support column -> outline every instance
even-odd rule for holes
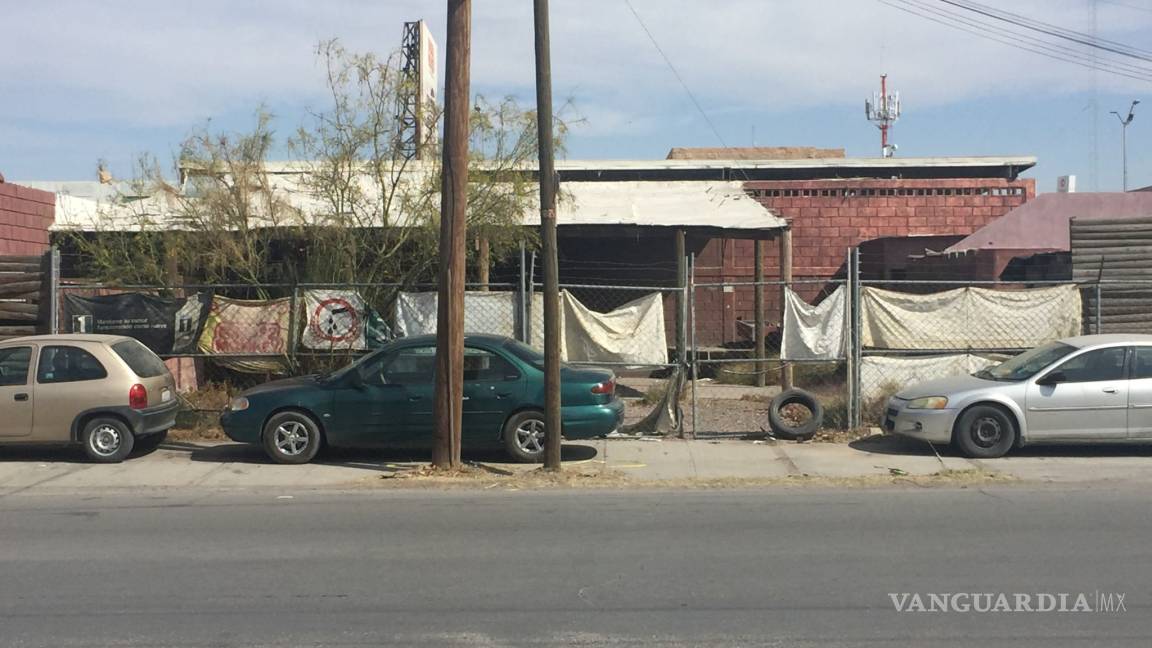
[[[780,276],[781,280],[779,304],[780,324],[780,332],[783,333],[786,297],[787,290],[791,287],[793,276],[792,233],[789,225],[781,233],[780,240],[780,251],[779,255],[780,263]],[[781,389],[791,389],[793,385],[793,367],[789,364],[781,364],[780,371],[780,381]]]

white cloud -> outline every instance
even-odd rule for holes
[[[323,102],[322,80],[313,50],[318,40],[338,36],[352,49],[388,52],[399,43],[402,21],[424,16],[444,46],[444,4],[442,0],[232,2],[219,0],[179,3],[122,0],[118,2],[13,3],[5,7],[5,37],[0,42],[0,84],[14,101],[0,102],[0,120],[186,127],[213,115],[249,111],[261,102],[298,109]],[[907,99],[922,106],[1002,95],[1064,93],[1093,87],[1093,75],[1079,68],[997,44],[900,12],[874,0],[811,1],[807,0],[631,0],[704,107],[711,111],[793,109],[809,105],[859,103],[874,90],[878,74],[885,71]],[[669,113],[693,112],[682,89],[622,0],[552,1],[555,97],[576,99],[592,133],[609,134],[615,129],[659,131]],[[531,101],[533,76],[531,3],[521,0],[486,0],[473,3],[473,88],[491,94],[517,94]],[[1128,11],[1118,5],[1099,5],[1100,34],[1134,43],[1149,42],[1152,13]],[[1020,0],[1006,5],[1014,11],[1087,31],[1086,0]],[[1149,84],[1097,75],[1101,89],[1148,89]]]

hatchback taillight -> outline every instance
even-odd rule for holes
[[[141,384],[134,384],[129,391],[129,406],[133,409],[146,409],[148,402],[148,396],[146,387]]]
[[[592,387],[591,392],[594,394],[604,394],[609,395],[613,394],[616,387],[615,380],[610,380],[598,384]]]

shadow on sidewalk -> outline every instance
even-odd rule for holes
[[[1043,458],[1047,457],[1060,458],[1152,457],[1152,439],[1146,444],[1115,443],[1031,445],[1011,450],[1004,458],[1020,457]],[[880,454],[914,456],[934,456],[933,446],[924,441],[895,435],[878,435],[850,442],[850,447],[857,450]],[[936,445],[935,450],[941,457],[957,457],[962,456],[950,445]]]
[[[43,463],[93,463],[85,454],[82,448],[77,445],[6,445],[0,448],[0,463],[12,462]]]
[[[402,449],[390,448],[368,449],[324,448],[311,463],[321,465],[393,472],[414,468],[431,463],[431,449]],[[187,453],[191,461],[202,462],[276,465],[259,445],[238,443],[206,444],[191,442],[166,442],[159,447],[164,450]],[[506,464],[513,463],[502,450],[494,449],[463,451],[462,458],[465,462],[487,464]],[[561,447],[561,461],[583,461],[597,456],[596,447],[566,444]]]
[[[934,456],[937,452],[941,456],[957,456],[956,452],[949,446],[936,446],[934,451],[932,445],[924,441],[895,435],[876,435],[853,441],[848,444],[852,449],[878,454],[912,456]]]

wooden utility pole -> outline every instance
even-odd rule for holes
[[[548,0],[534,0],[537,111],[542,252],[544,269],[544,345],[545,367],[545,433],[544,470],[559,471],[561,466],[561,413],[559,297],[556,220],[556,201],[557,181],[554,164]]]
[[[470,94],[470,0],[448,0],[443,160],[439,261],[437,340],[434,409],[435,432],[432,460],[436,468],[458,468],[461,464],[460,447],[463,403],[464,299],[466,264],[466,220]]]
[[[793,274],[792,234],[790,225],[781,231],[779,256],[781,284],[780,291],[780,329],[783,333],[786,294],[791,285]],[[793,387],[793,368],[791,364],[782,363],[780,369],[780,383],[781,389],[789,389]]]

